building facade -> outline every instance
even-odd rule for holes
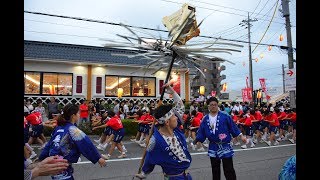
[[[220,66],[220,63],[216,62],[218,63],[202,63],[202,66],[208,68],[202,69],[203,74],[204,72],[205,78],[199,71],[195,72],[195,76],[192,78],[191,89],[191,96],[196,97],[200,96],[200,86],[204,86],[205,87],[205,91],[203,95],[206,96],[212,92],[213,90],[216,97],[223,98],[222,95],[222,91],[221,93],[222,88],[221,81],[225,79],[227,75],[220,75],[222,71],[226,69],[225,65]]]
[[[156,101],[161,96],[161,88],[164,83],[167,73],[166,71],[160,71],[153,73],[155,69],[136,71],[141,67],[145,66],[150,60],[136,57],[132,58],[115,54],[135,54],[138,52],[130,50],[106,48],[102,47],[68,44],[34,41],[24,41],[24,97],[31,99],[34,104],[36,100],[40,99],[44,102],[48,102],[51,96],[54,96],[60,104],[77,103],[82,99],[92,100],[96,98],[114,101],[118,98],[118,89],[123,89],[122,99],[137,101]],[[190,94],[190,87],[189,72],[185,69],[180,69],[177,67],[173,67],[171,77],[176,79],[174,87],[183,99],[189,102]],[[168,101],[172,101],[171,97],[165,96]]]

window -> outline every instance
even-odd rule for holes
[[[105,91],[106,96],[117,96],[117,92],[118,88],[122,88],[123,90],[123,96],[140,96],[144,97],[144,96],[148,97],[153,96],[154,98],[156,91],[156,86],[155,82],[156,78],[150,77],[134,77],[114,76],[106,76],[105,83],[106,84]]]
[[[151,78],[137,77],[132,77],[132,96],[155,96],[155,88],[156,90],[155,83],[155,78]]]
[[[77,76],[76,83],[76,93],[82,93],[82,76]]]
[[[43,90],[42,94],[55,95],[72,95],[72,74],[68,74],[52,73],[43,73],[43,83],[42,88],[43,86]]]
[[[40,78],[41,74],[38,72],[25,72],[24,75],[24,90],[25,94],[40,94]]]
[[[25,94],[30,94],[51,95],[72,95],[72,82],[73,75],[70,73],[55,73],[33,72],[25,72]]]
[[[117,92],[118,88],[122,88],[123,90],[123,96],[130,96],[130,77],[126,77],[110,76],[106,76],[105,85],[106,83],[106,88],[105,92],[106,96],[117,96]]]
[[[101,93],[102,83],[102,77],[97,77],[96,80],[96,93]]]

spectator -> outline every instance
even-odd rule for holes
[[[48,111],[48,119],[53,119],[52,113],[53,114],[59,114],[60,112],[58,104],[55,99],[55,97],[50,97],[50,101],[47,105]]]

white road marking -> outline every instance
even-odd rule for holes
[[[272,146],[264,147],[249,148],[245,149],[234,149],[235,152],[239,151],[256,150],[264,149],[275,148],[291,146],[295,146],[297,144],[287,144],[283,145]],[[138,157],[134,158],[130,158],[116,159],[112,159],[106,161],[108,162],[116,162],[127,161],[136,160],[140,160],[143,158],[141,157]],[[75,163],[72,165],[89,164],[91,163],[91,161],[83,161],[81,162]],[[205,155],[209,152],[205,151],[207,152],[191,153],[190,153],[192,156],[197,155]]]

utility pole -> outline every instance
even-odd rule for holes
[[[249,53],[249,68],[250,84],[251,91],[252,103],[252,108],[254,108],[255,104],[254,95],[253,90],[254,92],[253,85],[253,81],[252,66],[252,62],[253,58],[252,60],[251,44],[250,27],[252,26],[250,22],[253,22],[258,20],[256,19],[250,19],[249,15],[249,11],[248,14],[248,19],[246,20],[242,20],[242,23],[238,24],[243,26],[247,25],[248,31],[248,37]]]
[[[294,67],[293,61],[294,63],[293,56],[293,52],[292,43],[291,32],[290,17],[289,8],[289,0],[282,0],[282,11],[284,18],[285,16],[286,28],[287,39],[288,53],[288,63],[289,69],[293,69]],[[291,108],[296,107],[295,91],[290,90],[290,106]]]
[[[284,64],[282,64],[282,69],[283,83],[283,93],[285,93],[285,72],[284,68],[285,68]]]

